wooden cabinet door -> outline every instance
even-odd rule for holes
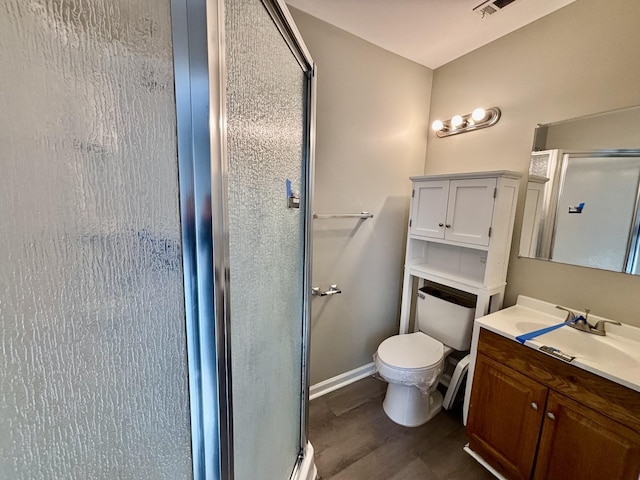
[[[527,479],[531,477],[547,394],[547,388],[540,384],[482,355],[477,355],[467,428],[470,448],[481,456],[497,470],[510,479]]]
[[[497,178],[489,178],[485,179],[474,179],[452,180],[450,183],[447,216],[445,224],[445,239],[476,245],[489,245],[489,231],[492,223],[494,200],[497,183]]]
[[[410,234],[420,236],[435,238],[444,238],[446,216],[449,186],[449,180],[433,180],[435,181],[415,182],[414,187],[412,206],[412,214],[410,230]]]
[[[633,480],[640,478],[640,434],[610,419],[595,411],[554,392],[550,392],[541,437],[534,479],[561,479],[600,480],[604,479]]]

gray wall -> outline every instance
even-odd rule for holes
[[[398,331],[399,302],[410,193],[409,176],[423,173],[432,76],[432,71],[384,50],[291,7],[296,23],[318,67],[317,130],[314,211],[319,213],[356,212],[364,210],[374,213],[373,220],[359,221],[355,219],[316,220],[314,226],[313,284],[325,288],[336,282],[344,291],[341,295],[312,299],[311,385],[370,363],[379,343]]]
[[[535,123],[549,123],[593,113],[640,104],[638,81],[640,77],[640,30],[637,25],[640,14],[640,3],[636,0],[580,0],[536,22],[444,66],[434,72],[430,119],[449,118],[456,113],[468,113],[478,105],[502,107],[503,117],[497,125],[486,130],[440,139],[430,133],[425,166],[426,173],[505,169],[527,172]],[[593,313],[640,326],[640,289],[640,278],[632,276],[517,257],[524,195],[521,191],[506,291],[506,305],[514,304],[518,293],[578,308],[590,307]]]

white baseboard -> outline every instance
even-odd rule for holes
[[[375,363],[372,362],[365,365],[310,386],[310,395],[309,399],[312,400],[355,382],[356,381],[371,375],[376,372]]]
[[[471,456],[479,463],[484,467],[499,480],[508,480],[490,465],[477,453],[470,449],[468,442],[462,449]]]

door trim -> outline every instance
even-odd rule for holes
[[[228,240],[225,163],[221,161],[226,149],[226,139],[219,121],[225,117],[224,72],[222,2],[206,0],[171,0],[177,122],[178,155],[182,230],[186,320],[192,440],[193,476],[195,480],[233,478],[232,447],[233,443],[230,363],[228,327]]]

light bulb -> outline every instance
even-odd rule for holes
[[[432,126],[431,126],[434,131],[440,131],[444,129],[444,125],[442,121],[440,120],[435,120],[432,124]]]
[[[452,117],[451,122],[452,127],[457,128],[463,125],[463,119],[461,115],[456,115]]]
[[[486,111],[482,108],[476,108],[472,113],[472,119],[477,122],[484,120],[486,117]]]

